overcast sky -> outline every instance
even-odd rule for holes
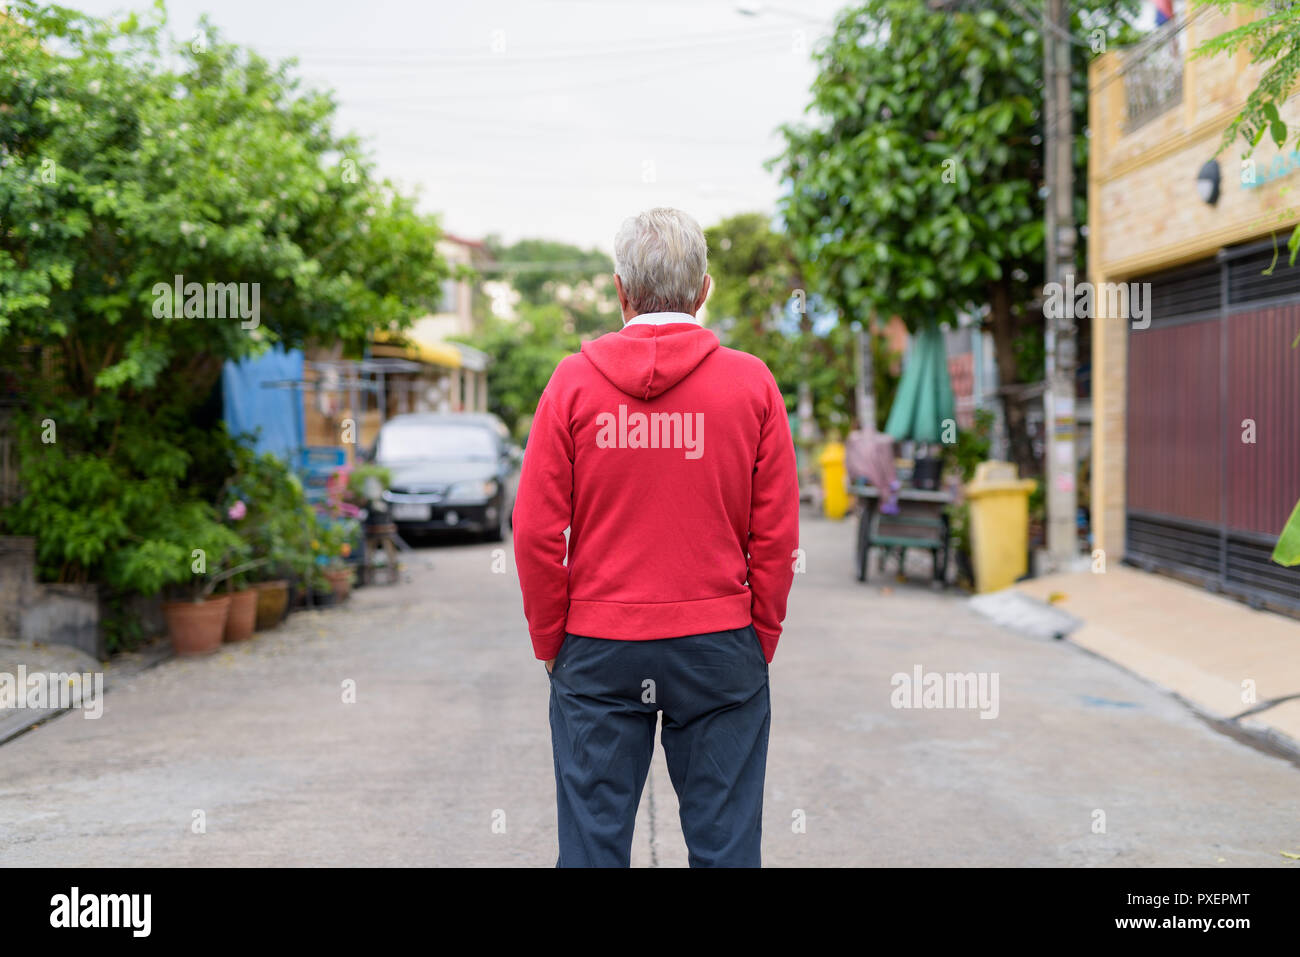
[[[381,173],[420,191],[424,208],[440,214],[446,230],[475,239],[495,231],[508,241],[524,237],[554,238],[612,251],[612,237],[622,217],[654,205],[686,208],[705,226],[737,211],[774,211],[780,184],[762,161],[780,152],[779,123],[800,119],[815,73],[809,53],[844,0],[790,0],[783,5],[727,0],[363,0],[170,0],[168,7],[172,34],[188,39],[204,11],[227,37],[274,57],[296,56],[307,82],[336,90],[341,106],[337,122],[367,139]],[[64,0],[68,5],[96,14],[149,9],[149,0]],[[741,14],[739,5],[758,10],[758,16]]]

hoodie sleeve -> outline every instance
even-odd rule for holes
[[[551,384],[542,395],[529,433],[513,513],[513,548],[522,592],[523,604],[536,657],[544,661],[554,658],[564,640],[569,601],[565,530],[571,525],[574,447],[571,433],[556,411]]]
[[[748,578],[751,595],[751,617],[767,661],[772,662],[781,632],[794,572],[795,552],[798,547],[799,493],[794,448],[784,401],[769,371],[768,404],[761,430],[752,480]]]

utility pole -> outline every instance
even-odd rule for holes
[[[1073,145],[1069,0],[1045,0],[1043,31],[1044,43],[1044,101],[1046,205],[1045,236],[1046,257],[1045,282],[1060,283],[1061,296],[1043,296],[1044,304],[1053,300],[1065,304],[1062,310],[1045,311],[1046,389],[1044,395],[1046,437],[1045,448],[1046,465],[1047,549],[1054,570],[1069,571],[1078,554],[1077,516],[1076,399],[1077,328],[1074,321],[1075,257],[1076,231],[1073,213]]]

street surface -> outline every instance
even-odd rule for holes
[[[527,640],[510,546],[461,543],[422,548],[409,557],[407,583],[360,589],[346,608],[295,614],[280,628],[206,659],[169,660],[109,691],[100,721],[67,714],[0,746],[0,864],[86,866],[159,865],[394,865],[553,866],[556,854],[554,793],[547,713],[548,681]],[[805,572],[797,574],[783,641],[771,668],[773,719],[766,797],[764,861],[767,866],[1299,866],[1280,852],[1300,852],[1300,768],[1212,730],[1177,701],[1133,675],[1068,643],[1011,634],[972,612],[964,595],[879,577],[861,586],[851,573],[853,526],[804,515]],[[891,676],[922,671],[997,676],[996,718],[981,718],[978,708],[894,708]],[[642,802],[633,855],[634,866],[684,866],[686,858],[672,789],[659,751]]]

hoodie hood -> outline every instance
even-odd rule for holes
[[[669,323],[664,325],[633,324],[583,344],[580,351],[619,390],[635,398],[645,400],[654,398],[672,388],[689,375],[709,355],[720,346],[716,333],[693,323]]]

